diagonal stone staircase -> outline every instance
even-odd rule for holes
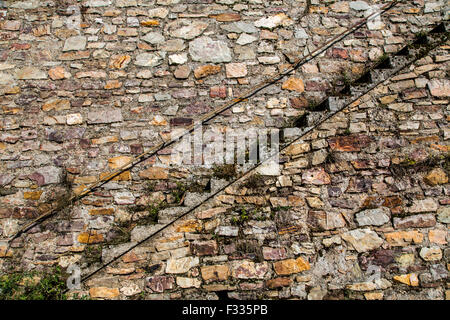
[[[295,129],[289,128],[289,136],[281,143],[280,150],[285,150],[302,139],[305,135],[311,132],[333,116],[356,103],[366,94],[385,81],[393,77],[413,63],[426,56],[432,50],[448,41],[448,24],[444,22],[434,27],[426,35],[422,35],[409,44],[403,47],[397,52],[389,56],[385,56],[367,69],[365,73],[343,86],[334,95],[330,96],[313,106],[302,116],[303,120],[293,119],[293,123],[297,125]],[[184,196],[184,206],[165,208],[160,213],[161,219],[158,220],[158,224],[140,228],[132,237],[133,241],[105,250],[102,268],[87,268],[83,270],[84,280],[88,280],[99,272],[127,254],[134,249],[154,238],[189,215],[204,209],[204,205],[212,200],[227,189],[239,193],[237,184],[243,186],[256,175],[261,176],[258,170],[263,162],[259,163],[230,181],[218,179],[211,176],[209,183],[211,190],[199,193],[187,191]],[[278,230],[279,235],[288,234],[298,230],[287,222],[284,227]],[[234,228],[218,230],[219,234],[225,235],[234,233]],[[254,260],[256,251],[250,255],[243,255]],[[280,205],[272,204],[275,208]]]

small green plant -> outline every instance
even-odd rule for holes
[[[377,65],[381,64],[386,61],[388,60],[389,56],[387,53],[383,53],[380,57],[379,56],[375,62],[375,65]]]
[[[85,253],[86,261],[89,265],[90,264],[101,262],[102,256],[103,245],[88,245],[86,248]]]
[[[350,86],[352,82],[351,76],[350,75],[347,71],[343,71],[342,78],[342,80],[341,78],[343,84],[345,85],[343,86]]]
[[[176,183],[177,187],[174,189],[173,189],[171,193],[174,198],[176,203],[180,203],[182,200],[187,190],[187,189],[186,185],[180,182],[178,182]]]
[[[90,296],[86,295],[84,295],[80,296],[79,293],[73,293],[72,297],[69,299],[74,300],[91,300]]]
[[[157,182],[148,182],[145,187],[145,190],[150,193],[155,191],[156,183]]]
[[[278,206],[273,208],[272,207],[272,212],[286,211],[290,209],[292,207],[290,206]]]
[[[25,272],[1,275],[0,280],[0,300],[66,300],[67,296],[63,293],[66,289],[66,279],[60,267],[56,267],[50,272],[40,275],[36,272]]]
[[[241,225],[249,220],[251,219],[249,218],[256,216],[257,212],[256,208],[252,211],[248,211],[247,209],[243,208],[242,207],[239,211],[239,216],[237,217],[232,217],[231,221],[232,225]]]

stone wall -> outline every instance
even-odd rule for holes
[[[436,49],[306,135],[282,153],[282,175],[251,175],[247,181],[239,180],[194,211],[128,253],[83,283],[83,292],[94,298],[133,298],[137,296],[152,299],[207,298],[287,298],[444,299],[448,294],[446,281],[448,269],[448,91],[448,43]],[[312,1],[309,7],[305,1],[179,1],[94,0],[88,1],[7,1],[1,26],[0,73],[1,94],[0,147],[0,229],[2,238],[10,237],[24,224],[39,215],[70,193],[76,192],[205,114],[265,79],[287,68],[295,59],[309,53],[360,20],[370,10],[371,1]],[[66,267],[76,262],[86,276],[189,210],[228,182],[211,166],[177,166],[171,162],[171,148],[166,148],[16,239],[9,250],[0,245],[0,267],[6,272],[14,269],[43,270],[54,265]],[[289,76],[213,119],[204,128],[282,128],[307,113],[307,109],[375,64],[448,17],[443,2],[404,1],[362,27]],[[80,7],[80,15],[66,13],[72,4]]]

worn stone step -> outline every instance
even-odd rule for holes
[[[343,107],[344,107],[347,101],[347,98],[340,97],[336,96],[332,96],[328,98],[329,104],[329,109],[331,112],[335,112],[339,110]]]
[[[227,186],[227,181],[225,179],[221,179],[213,178],[210,180],[211,186],[211,192],[213,193],[219,190],[225,186],[226,184]]]
[[[203,201],[209,197],[210,193],[206,193],[192,192],[187,191],[185,194],[184,203],[184,205],[188,207],[192,207]]]
[[[158,223],[161,224],[166,224],[171,222],[175,219],[179,217],[183,214],[187,212],[190,208],[186,206],[182,206],[184,207],[169,207],[162,210],[158,212]]]

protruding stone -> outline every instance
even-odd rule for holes
[[[165,37],[159,32],[150,32],[145,35],[146,36],[141,37],[142,40],[154,45],[164,43],[165,39]]]
[[[113,298],[117,298],[120,294],[119,289],[115,288],[99,287],[89,288],[89,294],[91,298],[114,299]]]
[[[203,280],[208,281],[226,281],[230,275],[230,271],[228,266],[226,265],[213,265],[211,266],[202,266],[201,269],[201,273]]]
[[[158,167],[151,167],[147,169],[140,172],[139,175],[142,178],[146,178],[151,180],[168,179],[168,170],[164,168]]]
[[[122,114],[121,110],[117,109],[100,109],[102,110],[88,112],[88,124],[95,124],[110,123],[119,122],[123,121]]]
[[[200,256],[211,255],[217,254],[218,250],[217,242],[214,240],[209,240],[207,241],[196,241],[191,243],[191,250],[192,254]]]
[[[194,40],[189,43],[189,52],[191,56],[194,61],[219,63],[222,62],[229,62],[232,60],[231,51],[225,42],[219,40],[215,41],[208,37],[203,36]]]
[[[424,179],[424,181],[428,184],[432,186],[449,183],[448,182],[448,177],[444,170],[440,168],[436,168],[429,172],[428,174]]]
[[[187,79],[189,76],[191,72],[191,67],[188,65],[182,65],[177,68],[174,73],[174,77],[178,79]]]
[[[29,176],[29,178],[35,181],[37,185],[41,186],[51,184],[56,184],[61,182],[62,171],[60,168],[52,166],[48,166],[44,167],[38,168],[36,172]]]
[[[230,22],[242,20],[240,14],[236,13],[221,13],[223,14],[209,15],[210,18],[214,18],[216,21],[223,22]]]
[[[43,71],[36,67],[25,67],[19,70],[18,70],[16,74],[16,78],[20,80],[32,80],[47,79],[47,73]]]
[[[104,237],[103,235],[96,232],[97,231],[92,231],[90,232],[83,232],[78,235],[78,242],[80,243],[87,244],[91,244],[100,243],[104,241]]]
[[[179,287],[184,288],[199,288],[201,285],[201,280],[195,278],[181,277],[177,277],[176,279],[176,283]]]
[[[205,65],[199,67],[194,70],[194,75],[196,79],[200,79],[208,76],[211,75],[219,73],[221,69],[221,66],[211,65]]]
[[[188,60],[187,55],[186,53],[182,53],[180,54],[174,54],[169,56],[169,63],[170,65],[179,64],[183,64],[187,62]]]
[[[390,211],[387,207],[382,207],[380,208],[364,210],[356,214],[356,222],[357,220],[359,226],[364,226],[371,225],[380,226],[386,223],[390,220]]]
[[[123,166],[130,162],[131,159],[132,161],[132,158],[128,156],[117,156],[119,157],[110,158],[108,161],[108,166],[112,169],[118,169],[118,168]]]
[[[222,207],[217,207],[219,208],[214,208],[203,211],[196,213],[196,217],[199,219],[208,219],[214,217],[219,214],[226,212],[227,209]]]
[[[351,9],[358,11],[364,11],[369,9],[370,8],[366,1],[351,1],[350,4],[349,3]]]
[[[159,276],[154,276],[147,278],[147,282],[146,286],[152,290],[154,292],[164,292],[165,290],[169,290],[173,288],[174,280],[174,278],[170,276],[161,276],[157,275]]]
[[[251,261],[243,260],[241,261],[233,261],[231,265],[231,270],[232,277],[240,279],[262,279],[269,270],[267,262],[259,263],[255,263]]]
[[[348,242],[354,247],[356,251],[360,252],[364,252],[369,251],[375,249],[379,247],[383,244],[383,240],[373,231],[369,229],[354,229],[356,230],[349,231],[342,234],[342,239]]]
[[[419,253],[423,260],[424,259],[426,261],[438,261],[442,259],[442,250],[438,247],[423,247],[425,248],[421,248],[420,253]]]
[[[297,259],[289,259],[276,262],[273,265],[275,272],[279,275],[288,275],[301,272],[310,269],[310,265],[308,261],[303,259],[302,257],[298,257]]]
[[[310,210],[308,213],[307,222],[308,226],[314,231],[318,231],[331,230],[344,227],[346,224],[345,220],[340,213],[328,211],[329,212],[321,211],[316,211]]]
[[[446,79],[434,79],[428,82],[428,87],[430,91],[431,94],[436,97],[449,97],[450,95],[450,80]]]
[[[242,33],[240,37],[237,39],[236,43],[242,46],[246,45],[258,40],[257,38],[246,33]]]
[[[188,40],[193,39],[200,35],[204,32],[208,26],[208,24],[204,22],[196,21],[192,21],[194,22],[191,22],[187,25],[175,30],[171,31],[170,34],[173,37],[180,38]]]
[[[141,53],[136,56],[135,65],[145,67],[154,67],[160,65],[163,61],[162,57],[158,54],[154,53]]]
[[[245,77],[247,74],[247,69],[246,64],[242,63],[230,63],[226,65],[226,74],[227,78],[236,78]]]
[[[421,215],[416,215],[410,216],[403,218],[394,218],[393,222],[396,229],[419,228],[433,227],[436,223],[436,220],[433,214],[419,214]]]
[[[286,258],[286,249],[284,248],[279,248],[263,247],[263,256],[265,260],[278,260]]]
[[[393,277],[393,279],[401,283],[405,284],[409,286],[418,286],[419,284],[419,280],[417,274],[413,273],[409,273],[411,274],[398,275]]]
[[[48,72],[49,77],[53,80],[59,80],[72,77],[71,76],[71,74],[64,69],[64,68],[60,66],[50,69]]]
[[[116,56],[112,56],[111,61],[110,59],[109,67],[113,69],[124,69],[128,65],[131,60],[131,56],[129,55],[114,55]]]
[[[331,179],[328,173],[322,168],[317,168],[319,169],[311,169],[307,171],[305,171],[302,175],[302,179],[304,183],[309,184],[322,185],[331,183]]]
[[[269,29],[273,29],[279,26],[288,26],[292,24],[293,24],[293,22],[287,15],[283,13],[278,14],[270,17],[262,18],[256,21],[255,24],[256,27],[264,28]]]
[[[437,218],[439,222],[447,224],[450,224],[450,207],[448,206],[447,206],[439,209],[437,213]]]
[[[169,259],[167,262],[166,269],[166,273],[170,273],[177,274],[185,273],[189,271],[192,268],[199,265],[199,258],[197,257],[182,257],[184,258],[174,259]]]
[[[86,47],[87,40],[86,37],[82,36],[75,36],[67,39],[66,40],[64,45],[63,52],[69,51],[73,51],[84,50]]]
[[[288,90],[291,91],[295,91],[299,93],[300,93],[304,92],[305,88],[304,85],[303,80],[298,78],[292,77],[289,78],[289,79],[285,81],[282,85],[282,89]]]
[[[385,237],[387,242],[392,246],[405,246],[411,243],[418,244],[423,242],[424,236],[423,234],[416,230],[412,230],[414,231],[402,231],[385,233]]]
[[[330,148],[335,151],[348,152],[360,151],[364,147],[368,146],[370,139],[368,136],[362,135],[353,135],[351,136],[341,136],[330,138],[328,141]]]
[[[73,114],[68,114],[66,119],[66,123],[69,125],[75,125],[82,124],[83,122],[83,118],[81,114],[79,113],[75,113]]]
[[[428,199],[418,200],[414,200],[412,205],[408,208],[408,212],[411,213],[433,212],[437,211],[438,206],[437,202],[434,199],[430,198],[426,198]]]

